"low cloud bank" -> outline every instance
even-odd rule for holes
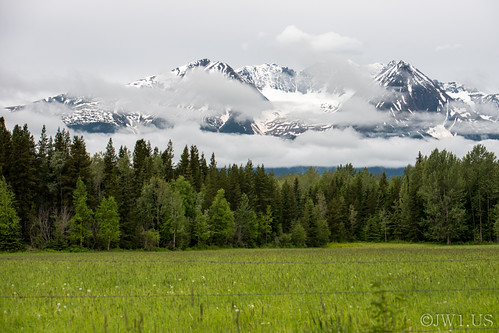
[[[388,138],[366,138],[351,128],[339,129],[331,129],[324,132],[316,132],[310,131],[292,141],[270,136],[226,134],[201,131],[198,122],[185,121],[172,128],[160,129],[153,127],[142,127],[135,133],[125,130],[110,135],[72,132],[72,135],[83,135],[89,152],[93,153],[104,151],[108,140],[112,138],[116,149],[123,145],[133,150],[136,140],[144,138],[161,150],[165,149],[170,138],[174,144],[176,159],[178,159],[185,145],[196,145],[200,151],[205,153],[207,160],[214,152],[220,166],[232,164],[245,164],[249,159],[255,164],[263,164],[267,167],[318,166],[334,167],[340,164],[350,163],[358,167],[382,166],[387,167],[402,167],[414,163],[419,151],[428,156],[434,148],[446,149],[462,157],[479,142],[456,137],[438,140],[434,139]],[[58,127],[66,128],[55,114],[37,113],[30,109],[18,112],[2,113],[6,120],[7,126],[11,129],[17,124],[27,123],[37,142],[43,124],[47,125],[48,134],[54,135]],[[499,141],[493,140],[480,141],[495,155],[499,155]]]

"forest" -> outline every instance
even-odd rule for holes
[[[105,151],[89,155],[83,136],[72,136],[66,129],[58,130],[54,137],[48,135],[44,126],[37,142],[26,126],[16,125],[11,131],[6,127],[4,118],[0,118],[0,251],[11,251],[34,249],[77,250],[85,249],[108,250],[113,248],[154,250],[158,248],[177,249],[217,247],[319,247],[331,242],[388,242],[393,241],[455,243],[478,243],[499,241],[499,163],[495,155],[479,143],[461,159],[449,151],[436,149],[428,156],[415,152],[415,163],[406,167],[402,176],[389,178],[384,174],[371,174],[368,169],[356,170],[350,163],[320,174],[312,167],[302,174],[292,174],[276,177],[262,165],[254,166],[250,160],[244,165],[218,166],[213,153],[208,161],[195,145],[186,146],[176,159],[172,142],[161,149],[142,139],[136,141],[133,151],[123,145],[116,150],[110,138]]]

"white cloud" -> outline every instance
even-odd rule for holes
[[[186,120],[176,124],[173,128],[161,129],[150,127],[139,128],[136,133],[125,130],[112,134],[72,132],[72,135],[83,135],[89,152],[94,153],[105,150],[108,139],[112,137],[116,149],[123,145],[133,150],[136,140],[144,138],[151,141],[152,145],[164,151],[170,138],[173,142],[177,161],[185,145],[196,145],[207,159],[214,151],[219,166],[234,164],[244,164],[250,159],[256,164],[263,164],[267,167],[294,166],[323,166],[332,167],[342,164],[351,163],[357,167],[383,166],[388,167],[403,167],[414,162],[419,151],[428,156],[434,148],[446,149],[462,157],[479,142],[456,137],[441,140],[431,139],[417,139],[396,137],[392,138],[366,138],[351,128],[339,129],[335,128],[322,132],[309,131],[294,140],[286,140],[271,136],[227,134],[208,132],[200,130],[199,123]],[[58,127],[66,128],[58,116],[66,109],[41,104],[41,109],[31,108],[17,112],[1,112],[0,116],[4,116],[9,129],[16,125],[26,123],[37,141],[43,124],[47,125],[48,134],[54,136]],[[487,140],[480,142],[497,155],[499,155],[499,140]]]
[[[455,50],[459,49],[463,47],[463,45],[458,43],[454,43],[456,44],[448,44],[438,45],[435,49],[436,52],[449,51]]]
[[[303,45],[314,51],[323,52],[346,52],[357,51],[361,48],[362,44],[360,41],[354,38],[343,36],[334,32],[328,32],[321,34],[314,35],[305,32],[293,25],[289,25],[275,38],[279,43],[291,45]]]

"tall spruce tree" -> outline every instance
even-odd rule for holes
[[[0,177],[4,176],[4,177],[8,178],[9,174],[10,163],[11,141],[11,132],[6,128],[5,121],[4,117],[0,117]]]
[[[36,159],[36,152],[34,140],[26,124],[22,128],[17,125],[13,128],[10,163],[10,169],[8,182],[11,185],[15,195],[18,214],[21,220],[21,231],[24,241],[30,241],[29,233],[30,227],[35,222],[36,210],[34,206],[34,200],[37,186]]]
[[[235,213],[235,225],[234,242],[237,246],[248,247],[253,247],[256,245],[256,241],[258,234],[258,221],[256,213],[251,209],[248,196],[243,193],[241,197],[241,202],[239,207]]]
[[[163,160],[164,176],[165,180],[168,182],[174,179],[174,162],[173,164],[174,153],[173,144],[171,140],[168,141],[167,149],[161,154],[162,162]]]
[[[118,159],[113,143],[112,138],[110,138],[106,147],[106,151],[103,157],[104,168],[103,183],[103,191],[107,196],[111,196],[115,198],[119,197],[118,171],[117,162],[118,164]]]

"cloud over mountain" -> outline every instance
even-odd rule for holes
[[[320,34],[312,34],[304,32],[294,25],[288,25],[281,33],[276,36],[276,40],[280,43],[302,47],[304,46],[314,51],[339,52],[346,52],[359,51],[362,45],[360,41],[354,38],[343,36],[334,32],[328,32]]]

